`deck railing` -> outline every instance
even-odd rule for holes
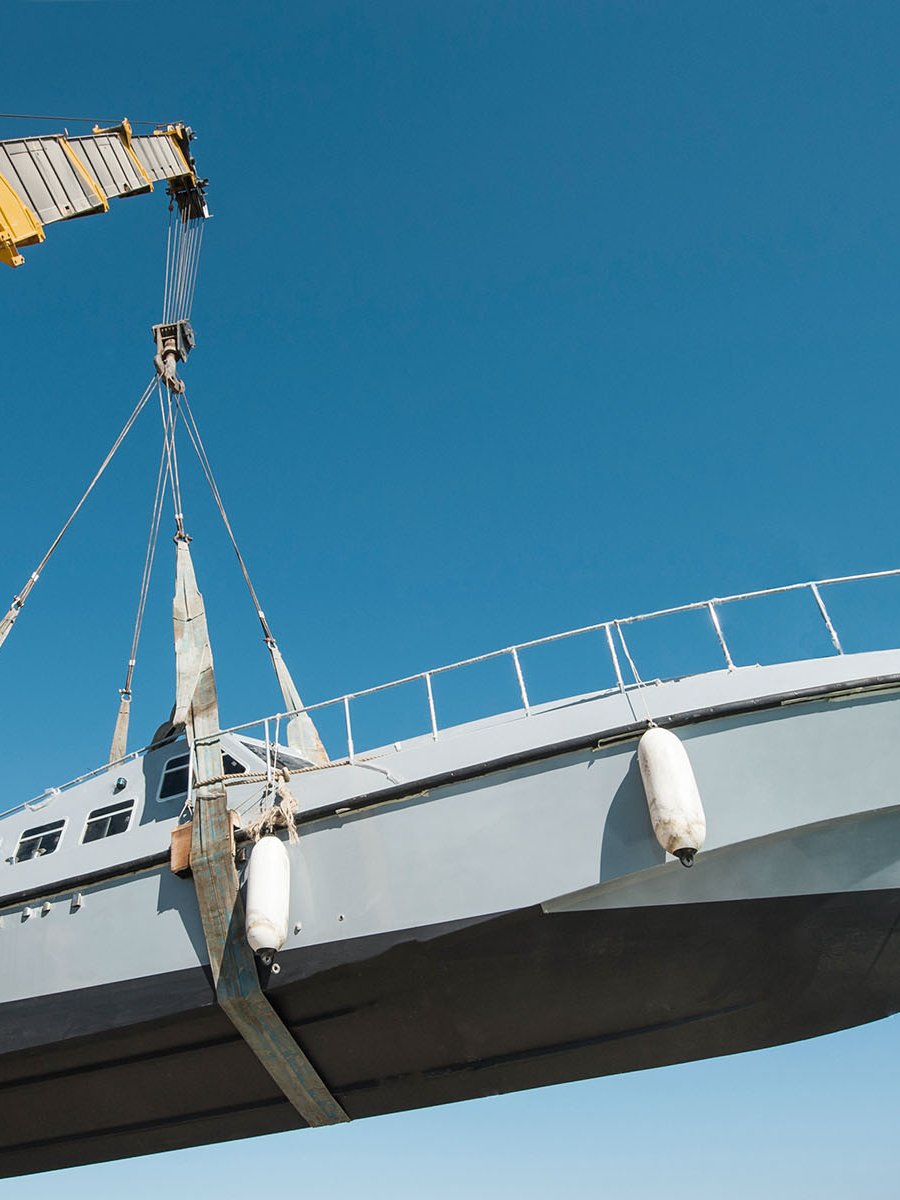
[[[706,613],[724,670],[736,670],[736,664],[720,620],[720,609],[739,603],[791,593],[807,593],[810,599],[809,617],[823,627],[834,653],[841,656],[845,650],[823,593],[841,585],[874,581],[900,576],[900,568],[816,580],[724,596],[596,623],[513,645],[306,706],[303,710],[315,719],[335,708],[341,713],[346,757],[337,761],[359,762],[362,749],[354,733],[353,704],[407,685],[421,684],[424,721],[423,733],[437,740],[443,731],[461,723],[455,720],[442,726],[434,692],[433,680],[475,665],[506,658],[511,664],[519,701],[518,709],[526,718],[534,712],[522,660],[523,652],[585,635],[597,634],[608,658],[614,682],[611,687],[598,687],[590,693],[623,692],[640,687],[656,677],[652,671],[643,675],[624,631],[633,626],[691,612]],[[247,735],[257,729],[266,743],[277,743],[287,721],[297,713],[283,712],[225,729],[220,732]],[[109,769],[106,764],[55,789],[53,793],[64,791]],[[145,754],[147,749],[135,751],[119,761],[123,764]],[[31,807],[48,798],[47,792],[26,803]],[[510,710],[508,706],[494,709],[494,716]],[[573,693],[565,692],[551,699],[560,700]],[[370,746],[390,744],[390,739],[384,739]]]
[[[355,762],[361,749],[355,740],[352,713],[352,703],[407,685],[421,683],[423,705],[427,706],[427,721],[434,739],[452,725],[441,726],[433,686],[435,679],[471,666],[499,659],[508,659],[512,666],[522,713],[530,717],[534,707],[529,696],[522,656],[525,651],[596,632],[603,639],[615,679],[614,688],[597,688],[598,693],[617,690],[623,693],[654,678],[653,673],[642,675],[625,633],[627,627],[691,612],[706,613],[725,669],[731,671],[737,668],[720,621],[719,611],[724,607],[746,601],[791,593],[808,593],[811,602],[810,618],[821,622],[835,654],[842,655],[844,651],[838,631],[826,604],[823,591],[843,584],[858,583],[900,576],[900,568],[890,570],[816,580],[724,596],[610,620],[523,642],[310,705],[301,710],[316,719],[316,715],[338,707],[342,710],[347,760]],[[246,734],[253,729],[262,729],[267,743],[273,729],[280,729],[293,713],[278,713],[264,719],[231,727],[223,732]],[[565,694],[553,698],[565,699]]]

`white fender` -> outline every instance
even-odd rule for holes
[[[246,936],[254,952],[271,956],[281,948],[287,938],[290,900],[290,866],[287,851],[283,843],[277,836],[269,835],[260,839],[253,847],[247,869]]]
[[[638,749],[638,759],[653,830],[658,842],[665,851],[678,857],[684,866],[691,867],[696,852],[701,849],[706,835],[706,820],[696,781],[686,750],[673,732],[657,727],[651,727],[641,737]]]

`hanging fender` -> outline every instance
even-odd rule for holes
[[[281,949],[287,937],[290,899],[290,866],[287,851],[282,841],[276,835],[266,835],[253,846],[247,868],[246,933],[251,948],[264,964],[277,970],[277,964],[273,965],[275,954]]]
[[[706,820],[694,773],[685,748],[676,735],[668,730],[653,726],[641,736],[638,748],[638,760],[653,830],[659,844],[668,853],[677,857],[685,867],[692,867],[695,855],[702,847],[706,834]]]

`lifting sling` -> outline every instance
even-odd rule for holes
[[[258,978],[255,958],[245,938],[243,909],[233,857],[230,821],[223,778],[216,689],[204,604],[197,586],[187,537],[180,534],[176,540],[176,590],[173,612],[176,652],[177,693],[173,722],[183,722],[194,753],[195,771],[200,783],[193,795],[194,807],[191,853],[191,866],[218,1004],[301,1117],[311,1126],[334,1124],[349,1119],[263,993]]]

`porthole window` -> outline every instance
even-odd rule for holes
[[[82,839],[82,843],[86,843],[123,833],[128,829],[136,802],[132,799],[113,804],[94,810],[89,814]]]
[[[57,849],[65,823],[64,819],[28,829],[21,834],[14,858],[16,863],[26,861],[52,853]]]

